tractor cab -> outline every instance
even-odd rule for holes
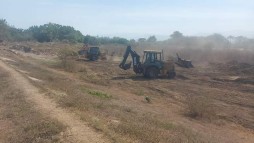
[[[149,50],[145,50],[144,52],[143,59],[142,63],[146,64],[151,63],[161,62],[163,59],[163,55],[161,51]]]
[[[100,51],[99,47],[89,47],[88,51],[87,52],[88,54],[92,54],[97,55],[101,52]]]

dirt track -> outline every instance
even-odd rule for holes
[[[96,132],[92,129],[90,128],[73,114],[57,106],[57,104],[46,96],[40,93],[39,90],[30,83],[27,78],[26,78],[21,74],[14,69],[10,67],[5,63],[0,60],[0,67],[9,72],[11,75],[13,83],[13,86],[18,87],[24,91],[26,95],[27,100],[33,103],[34,103],[36,109],[40,112],[58,120],[59,121],[68,126],[66,133],[63,133],[64,142],[71,142],[88,143],[101,143],[108,142],[101,134]]]

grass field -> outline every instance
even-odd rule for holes
[[[231,50],[236,53],[224,57],[223,52],[217,51],[207,52],[200,50],[201,54],[194,54],[194,50],[190,50],[186,55],[194,58],[194,69],[183,69],[176,66],[177,77],[172,80],[162,78],[151,80],[145,79],[144,77],[135,75],[132,70],[126,71],[121,70],[118,66],[120,57],[125,47],[120,47],[119,51],[114,51],[119,45],[112,46],[107,44],[101,48],[109,47],[108,60],[92,62],[86,61],[76,61],[75,56],[64,59],[68,64],[63,64],[61,60],[57,57],[57,53],[62,46],[76,52],[78,45],[59,45],[55,44],[50,46],[52,55],[48,54],[42,54],[38,55],[30,53],[29,54],[20,52],[17,55],[2,49],[2,56],[13,60],[5,61],[27,77],[34,77],[29,79],[31,83],[41,90],[39,91],[45,94],[53,100],[62,108],[74,113],[90,127],[103,134],[112,142],[140,142],[144,143],[169,142],[177,143],[188,142],[192,143],[203,142],[243,142],[250,143],[254,141],[254,98],[253,94],[254,68],[253,63],[249,62],[252,52],[246,52]],[[53,130],[49,136],[54,136],[64,129],[64,126],[54,121],[50,121],[49,125]],[[216,60],[198,60],[203,56],[212,54],[221,53]],[[237,62],[228,62],[236,55],[240,55],[245,52],[246,59],[241,59]],[[39,46],[35,45],[30,45],[35,49],[43,49],[43,46],[49,46],[43,44]],[[35,121],[39,120],[44,117],[39,116]],[[118,54],[110,56],[113,51]],[[147,102],[146,97],[149,97],[150,103]],[[169,51],[164,53],[170,55]]]

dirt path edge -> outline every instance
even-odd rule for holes
[[[68,111],[57,106],[57,105],[53,100],[46,96],[40,93],[39,94],[39,89],[32,85],[27,78],[26,78],[20,73],[11,67],[7,64],[0,60],[0,67],[9,72],[13,81],[13,84],[23,90],[26,96],[27,101],[34,103],[36,109],[43,114],[45,114],[50,117],[56,119],[68,127],[69,133],[68,141],[82,143],[105,143],[110,142],[102,135],[104,134],[99,133],[87,126],[85,122],[82,121],[72,113]]]

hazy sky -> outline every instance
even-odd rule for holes
[[[0,19],[6,19],[8,23],[18,28],[27,28],[33,25],[39,25],[51,22],[65,25],[69,25],[81,31],[84,35],[88,34],[96,36],[118,36],[130,38],[146,37],[150,35],[155,35],[160,38],[167,38],[172,32],[177,30],[181,32],[185,35],[206,35],[216,33],[220,33],[226,36],[231,35],[237,36],[242,35],[254,38],[254,0],[43,0],[39,1],[35,0],[0,0]]]

